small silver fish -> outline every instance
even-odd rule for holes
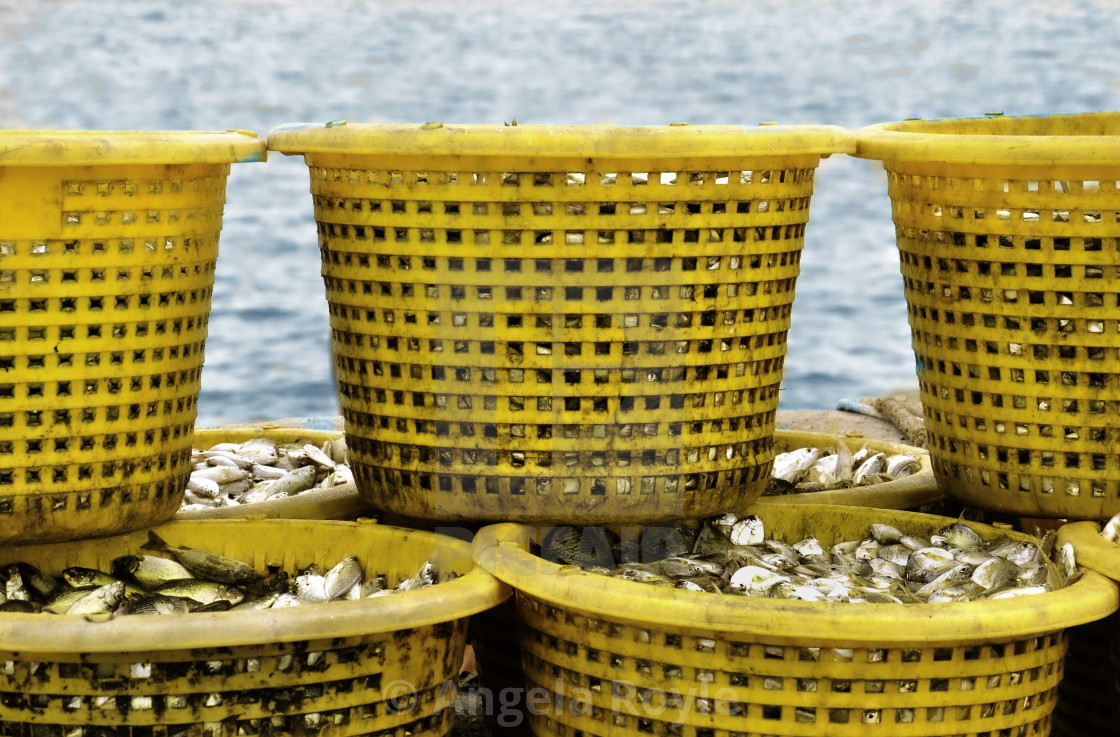
[[[976,532],[966,525],[960,522],[955,522],[939,530],[938,534],[944,537],[951,547],[962,549],[974,548],[983,544],[983,540]]]
[[[869,526],[869,533],[873,539],[884,545],[899,543],[902,536],[901,532],[896,528],[890,525],[876,523]]]
[[[30,595],[25,586],[21,575],[17,566],[13,564],[9,566],[6,572],[7,576],[7,580],[5,586],[5,596],[7,600],[30,600]]]
[[[749,545],[762,543],[765,538],[762,519],[756,515],[749,515],[738,520],[732,525],[729,537],[732,543],[736,545]]]
[[[1018,567],[1006,559],[999,557],[992,557],[974,569],[971,577],[972,581],[987,591],[996,589],[1013,580],[1018,572]]]
[[[309,574],[303,574],[295,578],[295,593],[301,603],[305,604],[326,602],[330,600],[326,587],[326,579],[323,575]]]
[[[71,567],[63,570],[63,578],[66,583],[73,588],[83,589],[88,588],[96,588],[107,584],[112,583],[116,580],[109,574],[93,569],[81,567]]]
[[[731,589],[751,594],[765,594],[777,584],[790,581],[789,576],[758,566],[748,565],[740,568],[732,574],[729,583]]]
[[[800,482],[807,472],[820,458],[823,452],[820,448],[806,447],[775,455],[771,477],[790,485],[795,485]]]
[[[1039,548],[1035,543],[1027,541],[1009,541],[989,550],[992,555],[999,557],[1003,557],[1020,566],[1036,561],[1039,554]]]
[[[59,583],[52,577],[47,575],[36,567],[23,561],[15,564],[25,587],[41,600],[49,598],[59,589]]]
[[[197,477],[192,473],[188,480],[187,486],[187,490],[200,497],[207,498],[212,498],[217,497],[220,493],[220,488],[217,482],[211,479],[203,477]]]
[[[920,598],[928,598],[933,592],[953,586],[969,579],[972,573],[971,567],[962,564],[955,565],[941,573],[927,583],[914,590],[914,594]]]
[[[328,600],[333,600],[344,596],[356,585],[360,583],[362,576],[361,565],[356,557],[351,556],[336,564],[324,577],[324,590]]]
[[[880,546],[876,557],[886,560],[904,568],[912,551],[908,548],[900,543]]]
[[[184,614],[189,613],[192,609],[193,600],[181,597],[159,594],[124,596],[113,616],[134,615],[151,615]]]
[[[1120,512],[1109,519],[1104,525],[1100,534],[1105,539],[1111,542],[1120,542]]]
[[[191,479],[208,479],[218,484],[219,486],[249,478],[251,472],[234,466],[209,466],[203,469],[192,472]]]
[[[400,583],[397,587],[397,591],[407,591],[432,585],[437,582],[438,578],[435,566],[430,562],[425,562],[414,576]]]
[[[792,548],[799,555],[803,557],[814,556],[819,556],[824,554],[823,548],[819,541],[814,537],[809,537],[792,544]]]
[[[245,596],[244,592],[235,586],[215,581],[203,580],[194,578],[190,579],[167,581],[154,588],[154,592],[165,596],[187,598],[204,605],[227,600],[232,606],[244,601]]]
[[[882,557],[877,557],[868,562],[875,574],[892,579],[903,580],[905,572],[904,566]]]
[[[139,555],[141,556],[124,556],[114,559],[111,564],[112,573],[121,578],[127,578],[146,588],[153,588],[167,581],[194,578],[193,574],[185,567],[174,560],[157,556]]]
[[[269,465],[276,462],[279,457],[279,454],[276,446],[273,442],[263,438],[256,438],[243,442],[235,452],[240,456],[252,462]]]
[[[285,593],[277,596],[270,608],[275,609],[302,605],[302,603],[296,594]]]
[[[314,463],[325,468],[332,469],[336,468],[338,464],[318,447],[312,444],[305,444],[302,448],[308,459]]]
[[[863,462],[856,470],[854,476],[854,482],[856,486],[867,485],[887,480],[882,477],[886,468],[886,457],[884,453],[876,453]]]
[[[252,478],[256,480],[273,480],[281,478],[290,472],[276,466],[261,464],[252,464]]]
[[[787,582],[781,582],[772,588],[773,598],[781,598],[791,600],[810,601],[814,601],[818,602],[827,600],[825,594],[809,586],[795,584]]]
[[[905,577],[907,581],[923,584],[928,583],[957,564],[951,553],[943,548],[929,547],[911,552],[905,570]]]
[[[1061,585],[1069,585],[1077,580],[1080,576],[1080,570],[1077,565],[1073,545],[1067,542],[1060,547],[1058,557],[1057,565],[1062,578]]]
[[[883,546],[877,540],[871,539],[860,542],[855,552],[855,558],[858,560],[869,560],[878,557],[879,552]]]
[[[154,532],[149,530],[149,540],[142,548],[166,553],[197,577],[213,581],[235,585],[252,583],[260,578],[260,574],[250,565],[245,562],[199,549],[183,546],[172,546],[167,543]]]
[[[201,454],[205,459],[206,463],[210,465],[215,465],[234,466],[243,470],[250,470],[255,465],[254,461],[238,454],[231,450],[221,450],[219,446],[215,446]]]
[[[233,606],[232,609],[241,610],[259,610],[271,608],[282,594],[273,592],[259,597],[251,598],[247,598],[239,604]]]
[[[231,501],[236,504],[239,497],[250,491],[253,485],[250,479],[246,478],[241,480],[220,485],[220,501],[225,504]]]
[[[70,615],[82,615],[108,613],[114,611],[124,593],[124,584],[121,580],[89,591],[85,595],[77,600],[65,612]]]
[[[313,466],[303,466],[287,473],[281,478],[271,482],[268,488],[269,496],[281,493],[297,493],[309,489],[314,484],[316,472]]]
[[[92,590],[85,587],[85,589],[67,589],[57,593],[50,599],[44,607],[45,610],[57,614],[65,614],[73,604],[86,595]]]
[[[888,457],[885,472],[890,479],[895,480],[917,473],[920,468],[919,462],[914,458],[908,455],[902,454],[899,454]]]
[[[903,535],[899,538],[899,542],[904,545],[912,551],[921,549],[931,547],[932,543],[929,539],[918,536],[907,535]]]

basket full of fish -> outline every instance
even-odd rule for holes
[[[469,616],[502,603],[509,589],[473,564],[470,544],[441,535],[363,522],[284,520],[178,521],[114,537],[47,545],[0,548],[4,600],[0,609],[0,692],[0,722],[48,735],[102,734],[94,728],[140,727],[165,735],[352,734],[401,730],[445,735],[453,723],[453,681],[460,667]]]
[[[928,451],[917,447],[881,440],[868,439],[861,436],[780,430],[775,433],[775,456],[768,485],[757,503],[766,504],[804,503],[875,507],[897,509],[915,509],[938,502],[944,497],[934,475]]]
[[[475,546],[481,565],[515,588],[527,687],[548,690],[551,700],[529,716],[536,734],[637,735],[707,730],[778,735],[868,735],[1047,734],[1067,645],[1066,628],[1105,617],[1118,608],[1117,588],[1100,574],[1079,569],[1067,548],[1011,530],[914,512],[807,504],[753,506],[749,512],[659,527],[625,528],[492,526],[481,532]]]
[[[264,518],[352,519],[373,514],[374,510],[359,496],[349,465],[344,433],[294,428],[233,427],[196,430],[191,458],[191,473],[177,519],[233,519],[251,515]]]

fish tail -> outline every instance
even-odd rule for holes
[[[143,549],[162,551],[166,551],[170,550],[170,546],[159,536],[153,531],[149,530],[148,533],[149,537],[148,542],[140,546]]]

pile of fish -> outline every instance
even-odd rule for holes
[[[686,524],[642,530],[640,538],[623,540],[606,528],[556,528],[547,535],[540,552],[548,559],[627,580],[680,589],[744,596],[827,602],[880,603],[948,602],[1006,598],[1044,593],[1070,584],[1080,576],[1070,544],[1062,545],[1057,562],[1051,561],[1052,535],[1037,542],[1012,540],[1004,536],[987,542],[961,520],[947,525],[929,538],[905,534],[891,525],[871,524],[865,539],[840,542],[826,548],[813,536],[790,543],[767,538],[761,518],[755,515],[740,517],[730,513],[706,520],[702,525]]]
[[[434,564],[426,561],[414,575],[390,590],[382,578],[363,580],[362,567],[356,556],[347,557],[325,573],[314,564],[292,578],[283,570],[258,571],[245,562],[194,548],[170,545],[149,530],[149,542],[140,547],[163,555],[126,555],[113,560],[110,573],[82,567],[69,567],[56,576],[47,574],[30,563],[18,562],[3,569],[0,612],[112,615],[177,614],[233,610],[256,610],[377,597],[436,584],[440,577]]]
[[[321,448],[311,444],[277,444],[265,438],[256,438],[240,443],[222,443],[205,450],[192,450],[192,470],[181,509],[187,511],[242,505],[292,496],[311,489],[332,487],[353,482],[353,475],[348,465],[345,441],[341,438],[325,441]]]
[[[916,473],[919,469],[919,461],[910,455],[902,454],[888,455],[865,447],[853,454],[845,443],[838,440],[833,451],[809,446],[776,455],[767,494],[782,494],[820,491],[869,485],[893,481]]]

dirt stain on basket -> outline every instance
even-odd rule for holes
[[[415,630],[411,628],[394,631],[393,637],[396,642],[396,660],[402,667],[406,665],[410,662],[412,653],[412,640]]]

